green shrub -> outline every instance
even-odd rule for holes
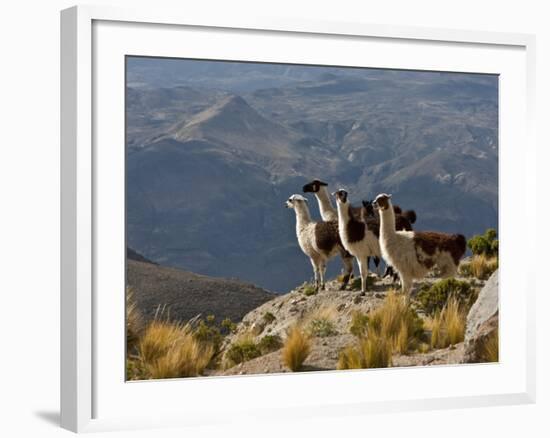
[[[214,324],[215,318],[213,315],[209,315],[206,319],[206,321],[200,320],[193,333],[194,338],[198,341],[204,344],[210,344],[212,347],[214,352],[214,356],[218,354],[220,350],[223,339],[220,329]]]
[[[333,336],[337,334],[334,324],[331,320],[323,318],[317,318],[311,320],[308,325],[308,331],[312,336],[319,337],[326,337]]]
[[[313,285],[309,284],[305,284],[302,289],[302,293],[307,296],[311,296],[316,294],[317,292],[317,290]]]
[[[266,324],[269,324],[273,322],[276,318],[271,312],[268,311],[264,313],[263,318],[263,319]]]
[[[462,304],[469,306],[475,301],[477,293],[468,282],[459,280],[452,278],[447,278],[439,281],[431,285],[426,285],[422,286],[416,298],[422,308],[427,314],[432,315],[442,310],[451,296],[455,297]]]
[[[262,355],[275,351],[281,348],[283,344],[281,339],[279,335],[266,335],[259,341],[257,345]]]
[[[256,345],[252,338],[245,337],[245,338],[238,340],[231,344],[226,353],[226,357],[230,364],[231,365],[236,365],[243,362],[251,360],[262,355],[260,348]]]
[[[352,314],[350,327],[349,329],[350,333],[357,337],[361,337],[366,335],[368,326],[369,319],[368,315],[365,314],[359,311],[354,311]]]
[[[477,235],[468,240],[467,244],[470,249],[474,255],[479,255],[483,254],[489,257],[497,256],[499,246],[497,238],[497,234],[495,229],[489,229],[482,235]]]
[[[221,323],[221,327],[228,333],[233,333],[236,331],[237,327],[237,325],[233,322],[232,322],[230,318],[225,318]]]

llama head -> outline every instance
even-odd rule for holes
[[[374,215],[374,210],[373,201],[369,200],[363,200],[362,202],[364,210],[365,217],[373,217]]]
[[[303,192],[306,193],[316,193],[320,191],[321,187],[325,186],[325,188],[328,184],[317,179],[314,179],[314,180],[307,184],[303,186]]]
[[[299,206],[299,205],[303,205],[307,202],[307,198],[306,198],[301,195],[297,194],[292,194],[288,199],[285,204],[287,208],[295,208]]]
[[[381,210],[386,210],[390,207],[391,203],[390,199],[391,199],[392,195],[390,194],[386,194],[382,193],[384,194],[379,194],[375,199],[373,203],[373,207],[376,209]]]
[[[348,193],[347,191],[343,189],[340,189],[333,193],[333,197],[334,195],[336,199],[338,204],[345,204],[347,203]]]

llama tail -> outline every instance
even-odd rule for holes
[[[402,215],[412,224],[414,224],[416,222],[417,218],[416,212],[413,210],[407,210],[402,213]]]

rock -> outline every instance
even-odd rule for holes
[[[261,334],[265,327],[266,326],[262,323],[264,322],[257,321],[253,323],[250,328],[251,333],[255,336],[257,336]]]
[[[476,363],[484,361],[483,354],[483,349],[487,338],[493,334],[498,328],[498,295],[498,269],[492,275],[486,283],[468,314],[467,319],[464,344],[465,344],[464,356],[462,362],[467,363]]]

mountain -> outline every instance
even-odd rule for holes
[[[127,285],[132,288],[137,306],[146,321],[153,319],[158,308],[165,308],[164,315],[176,321],[186,321],[200,314],[204,316],[214,314],[219,322],[228,317],[233,321],[239,321],[246,313],[274,297],[266,291],[251,284],[232,279],[218,278],[212,278],[173,268],[169,268],[146,262],[127,259]]]
[[[281,66],[233,63],[148,63],[134,60],[137,68],[130,69],[127,91],[127,232],[129,245],[158,263],[215,277],[238,277],[272,291],[286,291],[311,278],[311,266],[296,243],[294,212],[284,209],[284,202],[292,193],[300,193],[304,183],[316,177],[331,183],[329,189],[347,187],[354,205],[381,192],[392,192],[396,203],[417,213],[416,229],[461,232],[468,237],[489,227],[498,228],[498,82],[495,76],[486,75],[294,66]],[[342,264],[336,258],[329,264],[329,275],[336,275]],[[309,205],[313,218],[320,218],[313,196]],[[243,86],[246,78],[253,79],[255,86]]]

